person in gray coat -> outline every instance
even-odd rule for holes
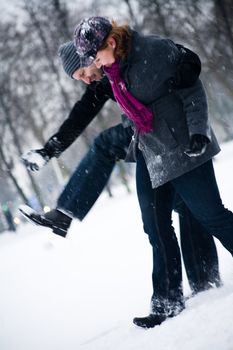
[[[146,184],[151,183],[154,190],[154,210],[157,226],[156,237],[152,233],[150,240],[154,253],[153,268],[161,270],[160,291],[153,282],[153,293],[151,301],[151,311],[148,316],[135,318],[134,323],[139,326],[148,328],[161,324],[168,317],[175,316],[184,309],[180,255],[176,237],[172,224],[171,216],[175,192],[178,193],[194,216],[207,230],[211,234],[218,238],[227,250],[233,255],[233,213],[224,207],[221,200],[215,177],[212,159],[220,150],[218,143],[209,123],[207,99],[202,82],[199,78],[191,85],[178,89],[174,80],[176,71],[182,54],[172,40],[154,35],[143,35],[132,30],[127,26],[120,26],[102,17],[92,17],[81,22],[76,28],[74,34],[74,41],[78,52],[82,57],[82,62],[84,66],[94,62],[98,68],[102,67],[110,80],[116,101],[131,122],[135,131],[134,154],[137,149],[137,175],[138,191],[144,190]],[[144,201],[149,207],[151,198],[145,196]],[[165,264],[169,275],[163,273]]]

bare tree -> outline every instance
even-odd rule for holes
[[[2,170],[5,172],[12,182],[16,190],[23,202],[29,204],[27,197],[19,184],[17,179],[14,175],[12,171],[13,167],[13,162],[8,161],[6,157],[2,148],[0,146],[0,155],[2,166]]]

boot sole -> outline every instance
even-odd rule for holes
[[[40,226],[49,228],[53,230],[53,232],[64,237],[66,234],[67,232],[68,231],[51,223],[46,219],[48,223],[44,223],[41,215],[37,214],[33,209],[25,205],[23,205],[19,207],[19,209],[20,213],[31,223],[37,226]],[[36,216],[31,216],[34,214]]]

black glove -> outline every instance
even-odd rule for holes
[[[21,156],[21,158],[24,164],[28,169],[32,171],[36,171],[40,170],[43,166],[47,164],[51,157],[48,153],[43,147],[42,149],[32,150],[29,151],[25,153]]]
[[[197,157],[203,155],[206,150],[208,143],[210,143],[210,141],[206,136],[199,134],[194,134],[191,138],[190,145],[188,149],[183,152],[190,157]]]

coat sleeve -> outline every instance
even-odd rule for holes
[[[62,152],[63,152],[76,140],[89,124],[97,115],[105,103],[108,99],[108,96],[104,95],[96,97],[95,91],[88,86],[84,94],[80,100],[76,102],[71,111],[67,119],[63,123],[55,134],[51,136],[49,140],[46,143],[44,147],[50,156],[51,157],[59,157]]]
[[[185,113],[190,137],[195,134],[199,134],[204,135],[210,139],[211,139],[211,134],[209,121],[208,116],[208,107],[206,94],[202,83],[199,78],[194,85],[188,88],[176,90],[175,94],[179,97],[183,104],[183,109]]]

